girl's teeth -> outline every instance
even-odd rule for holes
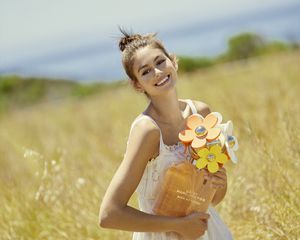
[[[169,76],[168,76],[163,79],[163,80],[156,84],[156,86],[158,86],[164,83],[168,80]]]

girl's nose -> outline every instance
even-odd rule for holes
[[[163,73],[162,72],[160,69],[156,68],[155,69],[155,75]]]

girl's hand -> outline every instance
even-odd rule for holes
[[[184,217],[178,218],[180,219],[178,223],[176,228],[177,228],[176,232],[180,234],[182,237],[182,239],[196,239],[204,234],[207,229],[208,225],[209,214],[200,212],[195,212]]]
[[[216,171],[218,172],[211,174],[213,173],[207,173],[209,174],[208,177],[211,178],[212,186],[214,188],[218,189],[222,189],[226,187],[227,183],[227,178],[226,169],[223,167]]]

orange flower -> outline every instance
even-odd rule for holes
[[[203,119],[201,115],[197,114],[194,114],[188,117],[187,122],[187,129],[180,132],[179,134],[179,138],[186,146],[190,144],[192,148],[196,149],[204,147],[208,141],[210,142],[214,140],[220,135],[222,129],[216,128],[213,127],[218,123],[218,118],[214,113],[210,113]]]

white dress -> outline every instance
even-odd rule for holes
[[[139,210],[150,214],[154,214],[152,210],[153,208],[156,190],[160,185],[164,172],[170,165],[180,163],[185,156],[184,153],[184,147],[179,141],[177,144],[169,146],[164,144],[161,130],[160,133],[160,146],[159,155],[154,159],[148,162],[143,174],[142,178],[136,190],[138,197]],[[209,206],[207,213],[211,216],[208,221],[208,228],[206,232],[199,240],[228,240],[233,239],[229,230],[213,207]],[[133,232],[133,240],[171,240],[181,239],[178,234],[171,232]],[[131,130],[135,123],[143,118],[148,118],[155,124],[158,126],[154,120],[149,115],[142,114],[135,119],[136,120],[132,123]],[[197,113],[196,109],[191,100],[186,98],[186,100],[193,113]]]

